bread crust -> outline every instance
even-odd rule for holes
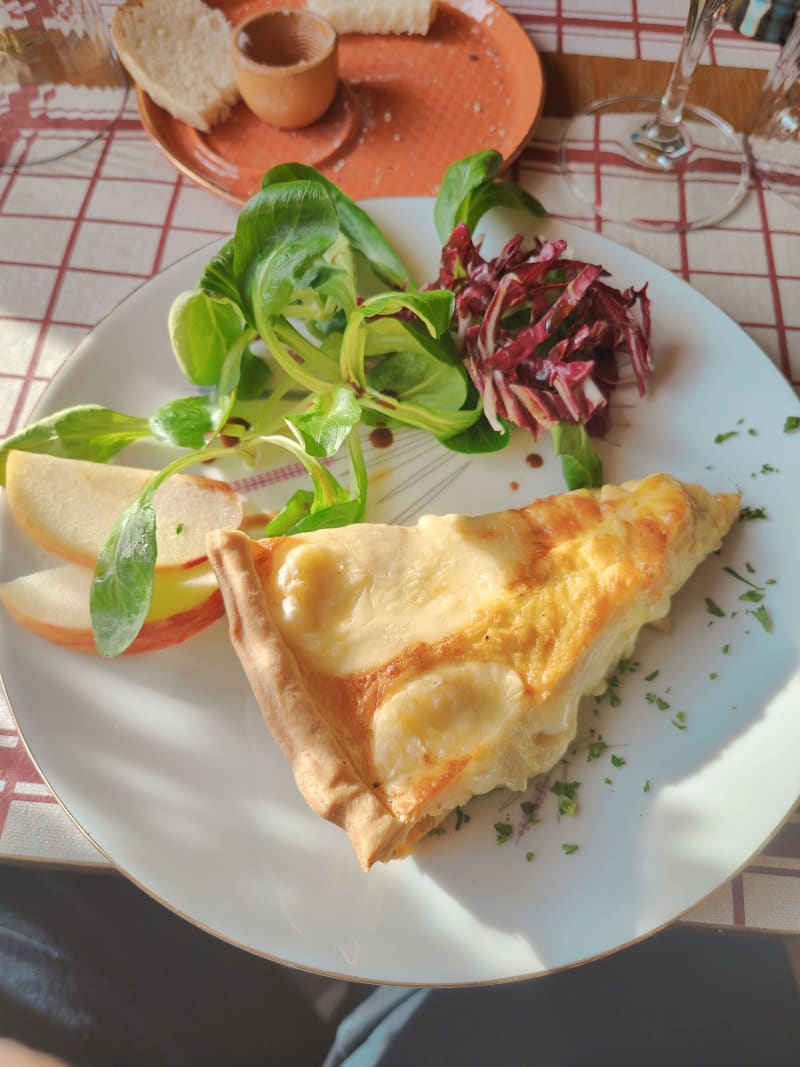
[[[346,34],[352,33],[376,35],[427,35],[437,15],[437,0],[405,0],[401,3],[383,0],[377,3],[369,3],[365,0],[306,0],[306,6],[308,10],[328,20],[339,33]]]
[[[148,63],[147,42],[140,39],[136,24],[137,13],[146,7],[157,8],[163,0],[127,0],[115,10],[110,23],[110,34],[121,61],[135,83],[149,95],[154,103],[165,110],[174,118],[202,132],[208,132],[212,127],[225,120],[240,97],[232,66],[224,84],[218,86],[215,98],[203,106],[198,103],[191,105],[179,99],[159,80],[154,63]],[[217,68],[229,63],[227,40],[214,57],[199,55],[197,60],[208,65],[215,58]],[[222,13],[206,7],[210,20],[224,19]],[[163,5],[165,19],[172,14],[168,3]],[[155,49],[155,40],[150,46]]]

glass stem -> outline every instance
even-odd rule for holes
[[[658,119],[662,125],[675,126],[681,122],[684,107],[695,72],[704,50],[730,0],[708,0],[704,3],[692,0],[681,48],[659,108]]]
[[[634,142],[656,160],[660,157],[662,164],[686,153],[690,146],[681,128],[684,109],[693,78],[703,52],[730,0],[691,0],[689,13],[680,50],[656,116],[633,135]]]

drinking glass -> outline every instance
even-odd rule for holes
[[[16,166],[42,163],[69,154],[100,135],[119,115],[127,92],[127,77],[115,54],[97,0],[2,0],[0,7],[0,166]]]
[[[781,52],[767,77],[747,129],[745,138],[754,174],[768,187],[795,206],[800,207],[800,15]]]
[[[749,167],[746,152],[731,125],[707,108],[687,104],[687,98],[699,60],[730,0],[692,0],[679,53],[663,96],[623,96],[591,104],[572,119],[563,133],[560,148],[561,169],[571,189],[598,217],[644,229],[679,232],[710,225],[730,214],[748,190]]]

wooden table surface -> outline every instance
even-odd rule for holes
[[[671,70],[670,63],[612,57],[549,53],[542,53],[541,58],[546,84],[544,114],[556,117],[568,117],[593,101],[616,96],[643,94],[659,96],[666,86]],[[718,113],[738,130],[744,130],[765,77],[764,70],[702,64],[697,70],[689,98],[690,102],[703,105]]]

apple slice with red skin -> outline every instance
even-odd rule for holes
[[[118,515],[137,495],[156,472],[130,467],[57,457],[14,449],[8,455],[6,473],[6,496],[11,513],[22,530],[32,539],[55,554],[93,569]],[[205,537],[211,530],[239,526],[242,519],[242,499],[224,482],[201,476],[176,474],[166,480],[155,493],[158,547],[156,572],[189,568],[206,559]]]
[[[65,648],[86,653],[97,653],[91,626],[89,604],[92,569],[68,562],[58,567],[33,572],[0,585],[0,601],[17,622],[33,633]],[[210,564],[206,563],[187,570],[163,572],[156,575],[151,605],[141,631],[126,653],[136,653],[163,649],[193,637],[223,615],[223,601]]]

